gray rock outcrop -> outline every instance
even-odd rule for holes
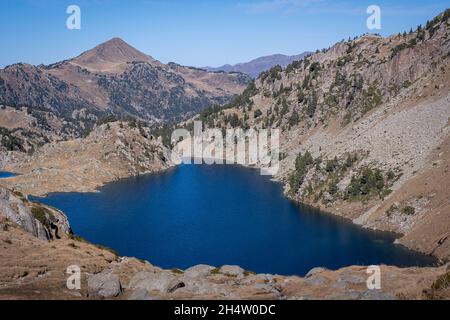
[[[18,225],[28,232],[32,234],[36,237],[45,240],[49,240],[62,234],[69,234],[71,230],[67,217],[60,211],[40,204],[30,202],[22,195],[2,187],[0,187],[0,217],[8,220]]]
[[[93,297],[102,298],[109,298],[118,297],[122,292],[122,286],[120,282],[119,276],[108,272],[104,272],[99,274],[88,276],[88,286],[89,296]]]

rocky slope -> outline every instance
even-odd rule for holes
[[[422,27],[387,38],[376,35],[367,35],[337,44],[291,65],[284,69],[276,67],[264,73],[233,103],[222,110],[207,110],[197,117],[206,126],[224,129],[236,127],[249,128],[277,128],[281,130],[281,146],[282,156],[281,169],[276,178],[286,183],[286,195],[291,198],[348,218],[365,227],[393,231],[404,235],[399,241],[407,246],[446,260],[450,258],[450,176],[449,172],[450,158],[450,9]]]
[[[155,172],[167,169],[173,165],[170,151],[163,145],[161,141],[151,135],[149,128],[145,127],[140,123],[132,121],[107,123],[95,128],[88,137],[46,144],[31,155],[7,165],[5,170],[21,174],[15,177],[1,180],[0,184],[21,192],[38,196],[46,195],[51,192],[89,192],[94,191],[105,183],[136,175]]]
[[[92,129],[90,127],[99,121],[95,117],[78,120],[60,117],[51,111],[43,108],[40,109],[28,107],[12,107],[0,105],[0,168],[3,168],[9,164],[21,162],[26,156],[31,154],[42,146],[51,142],[56,142],[73,139],[83,136]]]
[[[77,120],[92,117],[98,118],[110,114],[134,116],[154,121],[180,119],[193,114],[214,103],[223,103],[242,91],[249,80],[248,76],[237,74],[215,73],[174,64],[165,65],[133,48],[120,39],[115,38],[88,51],[73,59],[64,61],[47,66],[34,66],[21,63],[9,66],[0,71],[0,104],[18,107],[26,106],[35,109],[44,108],[53,111],[57,116]]]
[[[134,300],[159,299],[316,299],[448,299],[450,295],[449,269],[445,267],[437,268],[415,268],[403,269],[381,266],[381,290],[368,290],[366,283],[368,276],[365,267],[350,267],[335,271],[318,268],[312,270],[305,278],[260,274],[255,274],[236,266],[223,266],[219,268],[203,265],[194,266],[184,271],[176,269],[166,270],[156,267],[147,262],[131,258],[119,257],[109,249],[91,244],[71,234],[63,214],[55,209],[32,203],[22,196],[0,187],[0,299],[130,299]],[[68,290],[67,281],[71,274],[66,271],[71,266],[79,266],[81,273],[81,290]],[[43,233],[35,232],[48,223],[55,223],[60,218],[58,237],[42,237]],[[45,211],[48,221],[41,224],[43,216],[35,217],[36,207]],[[29,228],[29,222],[35,227]]]
[[[84,131],[83,123],[70,120],[66,120],[57,116],[49,110],[39,110],[27,107],[15,108],[7,106],[0,106],[0,152],[11,151],[17,151],[31,153],[43,145],[52,141],[59,141],[79,137]]]
[[[229,65],[229,64],[218,67],[205,67],[206,70],[216,72],[224,72],[228,73],[235,72],[242,73],[246,74],[255,79],[263,72],[268,70],[278,65],[282,67],[285,67],[295,61],[300,61],[306,56],[310,54],[309,52],[305,52],[298,55],[289,56],[280,54],[276,54],[257,58],[248,62],[243,63],[239,63],[235,65]]]

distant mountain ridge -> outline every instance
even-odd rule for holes
[[[227,64],[219,67],[206,67],[203,69],[216,72],[221,71],[229,73],[232,72],[238,72],[246,74],[255,79],[263,72],[268,70],[277,65],[279,65],[284,68],[293,62],[302,60],[306,56],[310,54],[310,52],[304,52],[304,53],[297,55],[290,56],[281,54],[277,54],[266,56],[260,57],[245,63],[241,63],[234,65]]]
[[[251,78],[243,74],[216,73],[174,64],[164,64],[132,47],[120,38],[114,38],[74,58],[45,66],[37,66],[21,63],[12,65],[0,70],[0,104],[15,107],[23,106],[51,111],[60,117],[84,121],[85,119],[100,118],[111,115],[136,117],[151,121],[164,121],[179,120],[196,113],[211,105],[225,103],[245,89]]]

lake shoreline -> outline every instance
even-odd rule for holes
[[[302,228],[305,228],[301,225],[297,225],[295,221],[291,221],[288,223],[289,227],[289,231],[295,229],[295,233],[303,234],[304,236],[309,238],[314,244],[314,233],[318,232],[326,237],[332,238],[335,231],[332,230],[340,230],[341,233],[350,235],[354,232],[364,234],[364,237],[372,238],[376,239],[380,239],[380,245],[386,246],[386,251],[383,251],[385,255],[394,256],[395,258],[398,254],[397,260],[401,258],[404,254],[403,251],[407,252],[416,258],[418,263],[404,264],[401,262],[389,262],[391,258],[387,258],[387,256],[384,258],[380,257],[378,258],[376,253],[371,251],[370,247],[366,248],[367,252],[365,253],[361,253],[361,258],[364,260],[360,260],[360,258],[354,260],[347,263],[343,263],[338,260],[333,260],[331,264],[325,260],[321,261],[315,261],[318,263],[314,263],[314,255],[310,256],[311,262],[310,267],[306,268],[299,273],[287,271],[288,272],[281,271],[277,271],[277,269],[267,269],[269,270],[255,268],[250,265],[243,262],[236,261],[232,259],[226,259],[226,254],[224,257],[225,260],[220,262],[213,261],[200,259],[198,260],[192,260],[191,262],[183,263],[183,259],[179,260],[182,263],[177,263],[167,264],[163,261],[160,261],[150,254],[149,256],[145,256],[146,253],[139,252],[139,249],[133,249],[131,252],[126,249],[121,249],[121,245],[116,246],[113,242],[107,242],[113,240],[107,240],[108,236],[107,236],[106,240],[101,237],[97,236],[93,237],[89,237],[92,232],[90,232],[91,226],[97,223],[98,220],[100,224],[102,221],[106,221],[103,219],[108,219],[105,223],[107,223],[101,227],[96,227],[96,231],[98,228],[101,229],[109,230],[108,232],[104,231],[108,234],[117,234],[117,232],[121,232],[119,230],[109,229],[111,224],[114,224],[114,219],[117,219],[117,213],[109,210],[108,207],[104,207],[105,200],[102,202],[95,204],[97,202],[91,202],[99,198],[105,198],[109,197],[108,194],[111,194],[112,190],[114,190],[115,198],[117,198],[118,194],[121,194],[121,201],[111,199],[115,204],[112,206],[115,208],[109,208],[114,211],[116,206],[122,206],[121,202],[129,203],[136,203],[137,200],[128,200],[128,196],[126,194],[131,192],[136,194],[136,197],[145,197],[145,194],[141,192],[142,187],[139,187],[139,184],[144,183],[148,183],[145,181],[158,181],[162,179],[166,179],[165,177],[169,177],[167,179],[172,179],[171,177],[179,175],[181,171],[182,172],[187,170],[190,171],[198,171],[203,172],[204,170],[192,165],[193,166],[185,165],[187,167],[192,167],[190,168],[184,168],[185,170],[180,171],[175,169],[180,169],[180,166],[176,166],[170,169],[162,171],[158,174],[150,174],[142,175],[135,177],[131,177],[128,179],[121,179],[121,180],[109,183],[102,187],[97,189],[96,192],[91,195],[84,193],[54,193],[47,195],[47,198],[34,198],[31,200],[36,200],[56,207],[63,210],[69,217],[71,222],[74,227],[74,231],[78,234],[92,242],[96,243],[100,243],[109,247],[113,248],[118,251],[119,251],[121,255],[130,256],[134,256],[146,260],[151,261],[156,264],[164,268],[175,268],[173,267],[182,268],[186,268],[199,263],[203,263],[211,265],[231,264],[236,264],[241,266],[247,269],[254,271],[266,273],[273,273],[290,275],[293,274],[302,275],[302,272],[306,273],[311,268],[319,266],[328,268],[334,270],[339,269],[339,268],[352,265],[371,264],[374,262],[375,264],[382,263],[389,265],[394,265],[408,267],[416,266],[420,267],[431,266],[437,266],[437,261],[433,258],[432,260],[430,256],[423,255],[423,254],[419,252],[410,250],[410,249],[404,246],[400,246],[394,243],[396,237],[395,237],[393,233],[383,231],[367,229],[368,228],[361,228],[353,223],[348,219],[335,215],[331,214],[328,212],[322,210],[318,210],[312,206],[300,204],[291,200],[291,199],[285,197],[283,190],[283,184],[278,181],[274,181],[268,177],[263,177],[263,180],[267,182],[268,186],[269,185],[278,190],[277,195],[279,191],[279,195],[275,196],[275,198],[285,199],[280,201],[287,203],[291,203],[287,206],[295,207],[295,215],[300,215],[301,219],[308,221],[309,220],[320,221],[324,221],[323,224],[327,220],[326,224],[332,223],[332,225],[336,224],[335,229],[331,229],[327,231],[323,230],[320,225],[316,226],[320,229],[314,229],[316,228],[314,224],[309,227],[311,231],[304,232]],[[233,188],[234,183],[242,186],[242,182],[240,179],[241,175],[245,181],[246,174],[247,172],[249,176],[253,176],[257,178],[257,181],[252,184],[253,185],[256,183],[262,186],[266,185],[266,183],[257,182],[261,180],[260,175],[256,172],[257,168],[251,168],[254,170],[247,171],[249,168],[241,166],[237,166],[235,165],[233,169],[227,168],[222,165],[219,171],[218,168],[208,168],[208,165],[204,165],[205,170],[210,173],[214,176],[221,173],[216,172],[229,172],[230,176],[230,179],[223,178],[227,186]],[[152,209],[148,206],[152,206],[152,204],[148,204],[144,207],[138,212],[131,211],[127,214],[134,217],[132,225],[136,223],[141,226],[145,225],[145,218],[143,221],[139,220],[135,220],[137,216],[146,216],[146,212],[147,210],[155,212],[155,211],[165,212],[165,215],[167,215],[165,204],[162,205],[161,209],[156,209],[160,207],[157,207]],[[270,206],[262,200],[259,204],[261,208],[262,205],[265,209],[267,206],[267,211],[271,211],[273,216],[275,220],[267,225],[276,225],[280,223],[282,225],[286,223],[285,221],[288,217],[284,211],[279,211],[273,207],[270,210]],[[91,206],[98,207],[100,206],[105,213],[101,214],[99,218],[91,218],[97,216],[96,210],[90,211],[89,210],[90,214],[86,213],[87,214],[81,213],[90,209],[77,208],[75,204],[80,203],[91,203]],[[154,242],[162,237],[164,238],[164,234],[170,230],[174,230],[172,229],[177,227],[173,226],[169,230],[164,231],[164,227],[165,223],[164,221],[165,217],[160,217],[160,214],[155,213],[154,216],[158,217],[164,220],[156,220],[152,222],[155,223],[158,221],[158,224],[162,223],[161,229],[160,231],[156,230],[147,230],[145,231],[154,234],[159,234],[161,231],[163,234],[159,236],[155,236]],[[338,252],[335,250],[342,250],[343,256],[350,256],[360,251],[355,251],[355,248],[352,249],[352,241],[344,246],[340,247],[340,249],[331,249],[331,252]],[[289,256],[283,257],[279,257],[279,261],[289,261],[285,264],[290,264],[295,260],[298,255],[304,256],[308,256],[313,253],[306,253],[308,252],[300,253],[304,251],[299,251],[299,253],[292,252]],[[310,250],[317,250],[323,255],[327,256],[330,248],[331,248],[335,245],[329,243],[327,247],[327,245],[320,247],[315,248],[317,249],[307,249]],[[264,225],[266,220],[264,215],[259,214],[256,218],[255,222],[258,224],[255,226],[256,230],[264,231],[264,227],[262,230],[260,225],[258,228],[259,223],[260,224]],[[197,201],[201,200],[194,197],[191,202],[186,208],[184,204],[180,208],[178,212],[182,212],[185,210],[189,210],[189,207],[193,207],[192,203],[196,203]],[[153,194],[157,189],[159,193],[173,193],[161,188],[158,184],[154,185],[150,183],[148,188],[153,185],[154,189]],[[192,197],[190,196],[187,197],[183,197],[179,199],[179,201],[174,198],[168,198],[173,200],[167,200],[167,202],[176,202],[185,203]],[[120,238],[126,243],[127,243],[127,247],[133,248],[134,246],[132,239],[127,240],[128,235],[124,235]],[[264,235],[265,238],[270,239],[275,239],[275,241],[270,241],[276,243],[281,240],[276,235],[272,235],[269,233]],[[287,244],[280,246],[279,250],[275,250],[275,252],[286,250],[288,250],[289,246],[296,242],[292,240],[291,244],[285,243]],[[232,239],[236,237],[228,234],[225,228],[221,236],[228,239]],[[195,246],[195,242],[196,236],[195,234],[192,236],[187,237],[192,240],[190,247]],[[258,252],[260,250],[257,248],[265,247],[263,243],[251,250],[254,252]],[[249,198],[248,201],[243,201],[245,202],[249,202],[244,205],[252,205],[250,204],[256,200],[252,198]],[[271,203],[277,203],[278,200],[273,199],[270,197],[266,200]],[[229,199],[235,199],[235,202],[243,203],[242,199],[232,197]],[[238,210],[242,210],[246,212],[255,211],[246,207]],[[67,203],[75,201],[69,199],[79,199],[74,204],[69,206]],[[202,250],[203,249],[199,248],[193,251],[201,255]],[[422,259],[422,255],[428,261],[430,261],[423,265]],[[198,181],[193,180],[193,187],[198,186]],[[242,239],[242,241],[237,241],[240,243],[244,243],[246,246],[247,244],[246,240]],[[218,203],[221,200],[216,199],[211,201],[214,203]],[[170,243],[165,243],[165,247],[171,248]],[[212,177],[205,176],[203,179],[211,180]],[[207,213],[209,209],[203,209],[199,211]],[[122,187],[126,189],[124,194],[120,191]],[[121,224],[128,225],[130,224],[124,220]],[[134,232],[134,236],[139,238],[142,237]],[[236,172],[235,170],[239,170],[237,172],[237,176],[233,176],[233,172]],[[185,229],[185,232],[190,232],[191,228],[187,228],[189,229]],[[177,189],[177,184],[174,184],[173,188]],[[82,211],[79,213],[83,215],[80,217],[77,211]],[[187,218],[183,217],[180,221],[183,221]],[[157,204],[160,201],[155,199],[153,202],[156,201]],[[280,234],[285,233],[282,231],[276,234]],[[246,218],[243,221],[245,224],[247,219]],[[198,221],[194,221],[194,227],[197,222]],[[313,237],[308,236],[310,232]],[[366,240],[361,239],[364,244]],[[187,186],[188,184],[184,183],[183,186]],[[337,265],[333,267],[334,263],[337,263]],[[223,196],[228,198],[227,194]],[[146,199],[143,199],[143,200],[145,204]],[[245,173],[244,177],[241,173]],[[136,206],[136,204],[132,204],[134,205],[130,207]],[[173,205],[169,205],[169,207],[173,207]],[[290,236],[288,232],[286,236]],[[393,249],[387,249],[391,247],[391,245]],[[211,257],[215,257],[214,253]],[[330,255],[329,259],[333,259]],[[78,231],[83,231],[79,234]],[[210,240],[215,243],[217,243],[213,240]],[[240,232],[236,230],[237,234]],[[239,247],[237,243],[234,244]],[[135,184],[137,189],[134,188]],[[106,201],[108,204],[110,201]],[[173,209],[177,211],[179,209]],[[111,216],[111,219],[107,218]],[[224,226],[227,226],[226,222]],[[141,241],[145,241],[142,238]],[[181,251],[179,255],[182,255]],[[389,255],[388,252],[392,252]],[[381,259],[379,261],[375,259]],[[204,192],[199,192],[202,194]],[[128,210],[127,208],[123,210]],[[230,210],[235,210],[234,208]],[[77,214],[74,216],[75,212]],[[262,187],[263,189],[266,187]],[[214,208],[214,204],[212,207]],[[228,205],[224,207],[228,207]],[[223,180],[218,179],[221,181]],[[355,241],[358,242],[358,240]],[[333,241],[330,242],[333,243]],[[210,183],[212,182],[207,182]],[[134,209],[129,209],[132,210]],[[206,225],[208,224],[203,224]],[[188,241],[190,240],[185,240]],[[147,242],[150,243],[152,242]],[[216,244],[219,245],[221,244]]]
[[[273,183],[279,184],[283,189],[283,196],[291,202],[297,205],[304,206],[317,210],[326,215],[341,219],[347,223],[350,223],[368,231],[384,233],[392,236],[395,240],[394,242],[396,246],[402,247],[417,253],[436,259],[437,267],[447,263],[435,255],[431,255],[419,250],[410,247],[406,244],[399,242],[399,240],[403,235],[399,233],[388,230],[373,228],[370,226],[361,225],[356,223],[351,219],[330,210],[325,209],[320,206],[315,206],[311,204],[301,202],[289,196],[286,192],[286,183],[279,178],[273,176],[268,179]],[[96,185],[88,188],[75,188],[68,191],[52,191],[48,192],[43,189],[41,193],[35,194],[28,194],[33,198],[39,198],[44,199],[55,194],[80,193],[81,194],[98,193],[102,192],[102,189],[110,184],[120,182],[132,178],[152,176],[177,169],[177,168],[184,163],[170,163],[170,166],[153,172],[146,172],[120,177],[116,177],[115,179],[98,181]],[[231,164],[231,166],[240,167],[253,170],[261,170],[260,166],[254,165]],[[12,181],[21,175],[19,173],[14,176],[1,179],[4,181]],[[224,166],[229,166],[229,164],[221,164]],[[209,164],[202,164],[207,166]],[[2,183],[0,179],[0,186]]]

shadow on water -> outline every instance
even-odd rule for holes
[[[351,265],[389,264],[403,267],[410,266],[427,266],[437,264],[435,259],[394,244],[395,236],[389,233],[369,231],[359,227],[346,220],[288,200],[284,197],[282,185],[271,181],[257,170],[234,166],[182,165],[166,172],[126,179],[106,185],[97,193],[68,193],[52,194],[47,198],[38,200],[61,209],[68,214],[75,233],[93,242],[113,248],[122,255],[138,257],[164,268],[186,268],[199,264],[219,266],[226,264],[239,265],[246,269],[261,273],[268,273],[304,275],[312,268],[319,266],[335,269]]]

